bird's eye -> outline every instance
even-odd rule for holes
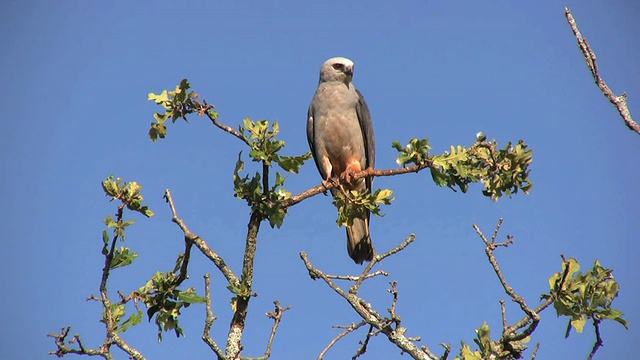
[[[335,70],[342,70],[344,66],[344,65],[340,63],[336,63],[332,65]]]

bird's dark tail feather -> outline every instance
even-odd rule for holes
[[[353,221],[353,225],[346,228],[347,236],[347,242],[348,254],[357,264],[361,264],[365,261],[372,261],[375,251],[370,236],[368,219],[354,218]]]

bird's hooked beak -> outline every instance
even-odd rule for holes
[[[344,82],[348,89],[350,85],[348,85],[352,82],[353,76],[353,66],[346,66],[344,72],[345,76]]]

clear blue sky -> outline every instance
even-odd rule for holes
[[[617,323],[602,324],[604,343],[598,359],[626,358],[640,352],[640,269],[639,220],[640,136],[626,129],[617,113],[593,83],[562,11],[569,5],[598,56],[601,72],[615,93],[628,92],[631,111],[640,121],[640,62],[638,2],[571,1],[539,4],[499,1],[373,3],[361,1],[286,2],[36,2],[4,1],[0,7],[0,98],[4,127],[0,134],[2,181],[2,284],[3,334],[0,340],[0,359],[45,359],[55,345],[45,335],[70,324],[92,348],[104,339],[100,307],[83,299],[97,291],[103,259],[100,255],[102,220],[116,208],[101,194],[100,181],[111,174],[139,182],[156,217],[146,220],[131,214],[139,222],[129,231],[126,245],[141,254],[133,266],[114,271],[110,289],[129,292],[144,284],[155,270],[170,270],[184,240],[161,196],[170,187],[182,218],[239,272],[249,210],[233,196],[231,171],[242,144],[201,118],[169,127],[168,139],[152,144],[146,136],[155,108],[146,94],[173,87],[185,76],[202,96],[218,106],[222,121],[235,127],[244,116],[280,121],[288,155],[308,152],[305,131],[307,107],[316,87],[319,65],[332,56],[347,56],[356,62],[355,82],[369,103],[376,131],[378,168],[396,168],[391,141],[429,136],[436,153],[458,144],[471,144],[479,130],[502,143],[522,138],[535,149],[532,177],[536,184],[531,194],[491,203],[476,185],[465,195],[434,186],[428,174],[376,179],[375,185],[394,189],[397,201],[372,223],[373,239],[380,252],[392,248],[413,232],[418,238],[409,249],[382,263],[392,276],[368,282],[361,294],[382,312],[390,305],[387,280],[399,281],[399,311],[410,336],[422,336],[424,345],[441,354],[440,342],[472,341],[475,329],[487,320],[496,338],[500,330],[500,299],[506,299],[472,228],[473,222],[489,233],[500,217],[506,218],[502,233],[515,235],[516,245],[497,254],[509,283],[533,305],[548,288],[548,277],[560,269],[561,252],[590,268],[595,258],[612,269],[623,290],[616,302],[632,325],[628,332]],[[293,308],[284,318],[273,349],[275,359],[314,358],[338,332],[331,325],[358,322],[357,314],[321,282],[311,281],[297,253],[305,250],[316,265],[330,273],[357,273],[361,270],[346,255],[344,230],[337,228],[330,197],[318,196],[293,208],[280,231],[264,227],[259,240],[255,289],[261,296],[252,300],[245,341],[247,357],[262,354],[272,322],[264,316],[276,298]],[[205,308],[196,305],[184,312],[182,321],[187,337],[178,339],[169,334],[157,345],[154,324],[145,323],[123,336],[150,359],[212,356],[200,339]],[[595,337],[591,330],[563,339],[566,322],[549,309],[532,341],[541,343],[539,359],[586,358]],[[220,274],[202,255],[194,255],[188,285],[203,289],[202,274],[212,272],[216,340],[222,343],[230,320],[229,293]],[[312,162],[288,179],[288,189],[296,193],[318,184],[320,179]],[[400,358],[399,350],[381,337],[372,340],[366,359]],[[341,340],[328,356],[329,360],[352,357],[365,330]],[[508,320],[514,321],[523,315],[509,302]]]

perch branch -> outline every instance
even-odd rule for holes
[[[378,170],[371,168],[358,172],[354,172],[351,177],[352,181],[367,177],[378,177],[391,176],[409,173],[416,173],[424,169],[429,168],[434,166],[432,162],[429,161],[421,165],[415,165],[402,168],[383,170]],[[340,182],[330,182],[327,184],[321,184],[300,193],[282,202],[282,208],[287,208],[297,204],[306,199],[327,191],[340,185]]]

